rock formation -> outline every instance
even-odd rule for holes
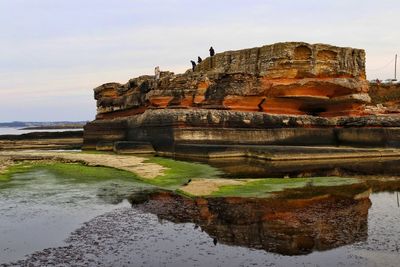
[[[390,124],[392,127],[400,125],[397,119],[384,120],[374,117],[366,117],[365,105],[371,101],[368,91],[369,86],[365,74],[365,51],[358,49],[337,47],[323,44],[310,44],[298,42],[272,44],[255,48],[219,53],[212,57],[207,58],[197,65],[194,71],[189,70],[183,74],[175,74],[171,72],[161,72],[160,78],[156,80],[154,76],[142,76],[129,80],[127,84],[107,83],[94,89],[97,106],[96,120],[85,127],[85,148],[110,148],[117,141],[130,141],[149,142],[159,150],[166,149],[177,143],[254,144],[317,144],[336,145],[340,134],[333,132],[333,128],[352,126],[373,127]],[[360,135],[351,131],[350,135]]]
[[[387,83],[371,82],[369,87],[370,89],[371,101],[371,105],[367,107],[367,112],[376,113],[382,113],[391,114],[400,112],[400,83]]]
[[[190,71],[180,75],[175,75],[170,72],[161,72],[161,78],[157,82],[153,76],[143,76],[132,79],[126,84],[111,83],[105,84],[95,89],[95,96],[98,108],[98,118],[132,115],[142,113],[147,108],[190,108],[213,109],[265,112],[271,114],[305,114],[325,116],[350,115],[362,115],[362,105],[370,101],[368,94],[368,83],[365,79],[365,54],[363,50],[348,48],[342,48],[320,44],[312,45],[304,43],[279,43],[250,49],[220,53],[206,59],[197,65],[194,72]],[[108,113],[118,111],[112,115]]]

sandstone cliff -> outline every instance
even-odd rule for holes
[[[99,119],[118,116],[127,116],[144,112],[147,108],[188,108],[221,109],[245,111],[256,111],[274,114],[306,114],[324,116],[353,115],[363,115],[363,104],[370,101],[368,94],[368,84],[365,78],[365,53],[361,49],[343,48],[320,44],[294,43],[279,43],[256,48],[220,53],[206,59],[197,66],[194,72],[188,71],[183,74],[175,75],[170,72],[162,72],[160,80],[156,81],[154,76],[143,76],[132,79],[126,84],[111,83],[105,84],[95,89],[95,97],[97,101]]]
[[[149,75],[131,79],[126,84],[112,83],[104,84],[94,89],[97,106],[96,120],[85,127],[85,148],[94,148],[100,144],[105,148],[111,149],[114,142],[123,141],[149,142],[158,149],[172,148],[177,142],[188,143],[239,144],[341,145],[349,141],[366,140],[365,145],[396,145],[400,143],[397,139],[398,134],[384,131],[383,136],[374,129],[370,131],[361,131],[355,128],[364,127],[396,127],[400,125],[399,118],[376,117],[366,106],[371,100],[368,93],[369,85],[365,76],[365,54],[364,50],[298,42],[272,44],[255,48],[219,53],[202,61],[193,71],[189,70],[182,74],[175,74],[171,72],[162,71],[159,79]],[[335,131],[339,128],[352,128],[341,132]]]

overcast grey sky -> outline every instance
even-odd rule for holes
[[[209,46],[213,45],[217,52],[257,46],[284,41],[303,41],[313,43],[325,43],[366,49],[368,79],[379,78],[384,79],[393,77],[393,60],[395,52],[400,54],[400,0],[394,0],[302,0],[247,0],[243,1],[231,0],[199,0],[193,1],[171,0],[0,0],[0,121],[22,120],[26,121],[71,120],[92,120],[96,114],[92,88],[106,82],[114,81],[124,83],[130,78],[144,74],[153,74],[154,66],[159,65],[161,69],[182,72],[190,67],[189,60],[207,56]]]

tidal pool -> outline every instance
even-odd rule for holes
[[[223,171],[226,178],[271,177],[277,178],[278,177],[304,177],[349,176],[374,175],[381,176],[398,176],[400,173],[400,160],[395,157],[388,157],[386,158],[351,159],[308,160],[282,161],[266,161],[261,159],[245,158],[234,158],[229,160],[216,158],[217,159],[201,160]]]
[[[126,173],[99,167],[96,172],[60,172],[53,168],[40,168],[21,173],[16,173],[10,181],[0,183],[0,264],[7,266],[203,266],[343,266],[351,265],[362,266],[397,266],[400,261],[400,233],[399,182],[386,185],[382,183],[362,185],[357,184],[324,188],[318,188],[318,194],[309,194],[314,191],[311,186],[305,191],[296,189],[270,199],[244,198],[188,198],[166,191],[160,191],[142,184]]]
[[[131,206],[125,198],[136,190],[142,190],[145,186],[136,182],[133,176],[124,172],[106,168],[101,168],[97,170],[101,175],[91,172],[80,173],[82,166],[72,165],[68,168],[69,174],[60,170],[60,166],[50,169],[40,168],[25,172],[15,173],[9,182],[0,182],[0,263],[16,260],[34,251],[54,246],[66,244],[62,241],[74,230],[78,228],[82,223],[116,208]],[[107,174],[110,178],[104,178]]]

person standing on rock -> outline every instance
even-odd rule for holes
[[[196,65],[195,61],[191,60],[192,68],[193,72],[195,69]]]
[[[159,66],[156,66],[155,69],[155,79],[157,82],[160,78],[160,74],[161,72]]]
[[[198,64],[202,62],[202,59],[199,55],[198,58]]]
[[[210,54],[211,57],[215,55],[215,52],[212,46],[211,46],[209,50]]]
[[[159,82],[161,72],[159,66],[156,66],[154,72],[155,70],[155,87],[158,87],[158,80]]]

